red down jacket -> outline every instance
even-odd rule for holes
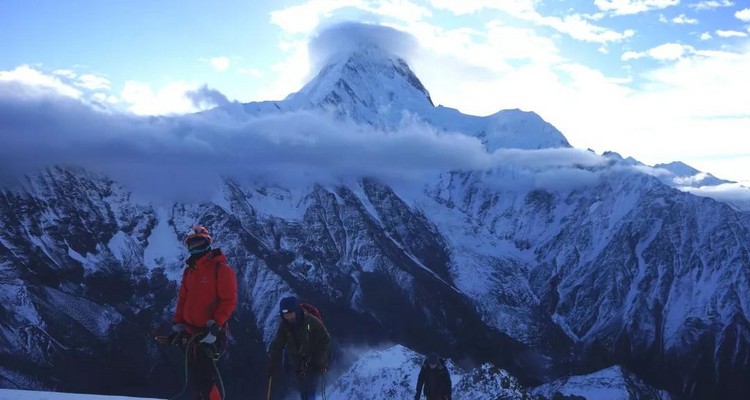
[[[237,304],[237,284],[234,270],[227,264],[227,260],[220,249],[214,249],[196,258],[191,256],[186,262],[188,264],[183,273],[176,310],[173,321],[176,324],[186,324],[188,329],[192,328],[205,328],[208,320],[214,320],[220,327],[224,326],[231,316]]]

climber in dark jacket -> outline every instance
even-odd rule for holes
[[[298,388],[302,400],[311,400],[315,399],[319,378],[326,371],[328,355],[331,339],[329,334],[322,322],[302,308],[295,297],[286,297],[281,300],[280,305],[281,320],[275,337],[270,346],[270,352],[269,375],[273,375],[279,368],[281,361],[281,353],[285,348],[286,360],[296,373]]]
[[[423,364],[418,377],[417,386],[417,390],[414,399],[419,400],[423,391],[427,400],[452,400],[452,385],[449,372],[446,366],[445,361],[438,356],[435,352],[429,354]]]

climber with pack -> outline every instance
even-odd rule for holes
[[[237,288],[235,272],[227,263],[227,259],[220,249],[211,249],[212,239],[207,229],[201,225],[195,225],[184,238],[184,243],[190,253],[183,274],[173,321],[172,331],[167,340],[171,345],[184,345],[186,353],[186,385],[190,380],[195,400],[220,400],[224,398],[223,388],[218,370],[215,363],[227,345],[228,322],[237,304]],[[177,397],[182,398],[186,388]]]
[[[326,372],[328,356],[331,340],[330,335],[320,319],[320,314],[315,307],[305,303],[300,304],[296,297],[285,297],[280,302],[280,321],[276,335],[270,346],[269,365],[269,396],[271,379],[280,366],[282,351],[285,350],[286,360],[289,366],[295,371],[297,387],[302,400],[314,400],[317,392],[320,378]]]
[[[448,371],[445,360],[439,357],[437,353],[431,352],[426,358],[422,366],[418,377],[417,386],[417,390],[414,399],[420,400],[423,392],[427,400],[452,400],[452,385],[449,371]]]

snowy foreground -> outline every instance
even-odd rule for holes
[[[53,392],[26,391],[17,390],[0,389],[0,400],[157,400],[159,399],[147,398],[142,398],[119,396],[96,395],[90,394],[57,393]]]
[[[671,397],[665,392],[653,390],[625,371],[616,366],[585,376],[577,376],[547,384],[530,390],[522,387],[506,372],[486,364],[472,370],[463,370],[448,360],[454,391],[454,398],[462,400],[488,400],[492,399],[523,400],[538,398],[551,398],[557,393],[580,396],[590,400],[628,400],[632,393],[639,393],[644,398],[666,400]],[[357,360],[335,379],[326,385],[326,398],[332,400],[366,399],[370,400],[403,399],[413,398],[419,368],[424,356],[400,345],[395,345],[384,349],[376,350],[350,351],[357,356]],[[25,391],[0,389],[0,400],[159,400],[133,397]]]

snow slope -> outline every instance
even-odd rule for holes
[[[121,396],[115,396],[92,394],[63,393],[59,392],[53,392],[31,391],[20,390],[0,389],[0,400],[158,400],[160,399],[148,398],[144,398]]]

